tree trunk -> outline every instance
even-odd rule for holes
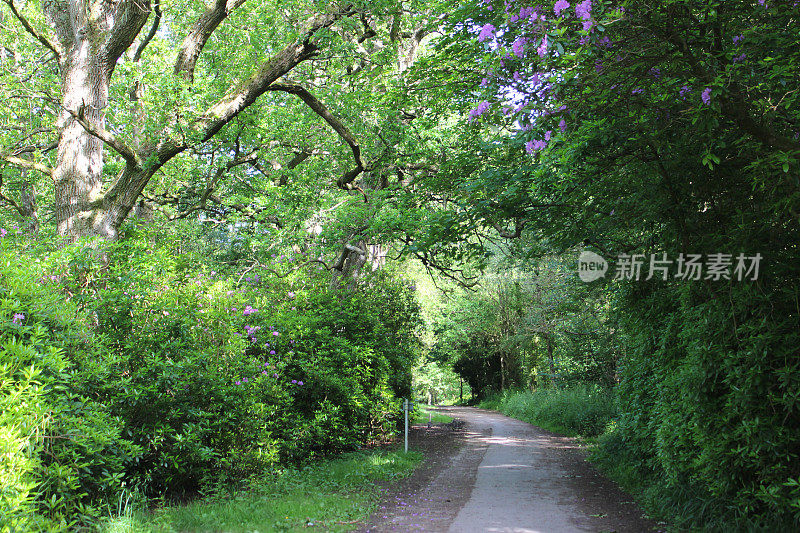
[[[117,230],[109,225],[102,209],[98,209],[97,202],[102,199],[103,179],[103,142],[87,132],[73,114],[82,114],[88,123],[100,128],[104,127],[105,111],[108,101],[109,84],[100,46],[92,40],[91,36],[76,32],[76,41],[62,61],[62,105],[65,110],[59,120],[60,134],[56,164],[53,173],[55,188],[55,216],[58,232],[74,240],[82,236],[101,236],[114,239]]]

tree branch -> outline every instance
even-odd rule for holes
[[[12,13],[22,25],[24,29],[41,43],[55,54],[57,58],[61,58],[61,53],[60,49],[55,42],[51,40],[46,36],[34,28],[30,23],[17,9],[13,1],[14,0],[3,0],[9,7]]]
[[[174,65],[174,74],[192,82],[194,78],[194,72],[197,60],[207,41],[220,24],[224,21],[233,10],[241,6],[247,0],[216,0],[214,6],[208,9],[201,15],[188,35],[184,39]]]
[[[320,101],[307,90],[298,84],[290,83],[273,83],[267,89],[271,91],[281,91],[298,96],[305,103],[315,112],[324,119],[351,148],[356,165],[355,168],[349,171],[341,178],[337,181],[337,185],[341,188],[347,190],[359,189],[363,194],[363,190],[352,184],[356,177],[365,170],[365,166],[361,157],[361,152],[360,147],[355,137],[345,125]]]
[[[115,21],[110,34],[102,49],[106,67],[106,73],[110,80],[118,59],[132,44],[146,22],[151,10],[150,5],[150,0],[121,0],[117,5],[111,18]]]
[[[155,16],[153,23],[149,32],[142,41],[138,47],[133,58],[134,63],[139,61],[144,50],[154,37],[158,29],[162,16],[160,0],[154,0],[154,10]]]
[[[29,169],[38,171],[48,176],[52,176],[53,169],[43,164],[31,161],[11,155],[0,154],[0,159],[6,162],[21,168]]]
[[[89,134],[96,137],[108,145],[121,155],[128,165],[134,167],[140,167],[142,163],[140,158],[136,152],[123,141],[110,131],[95,126],[88,122],[85,117],[85,105],[81,105],[77,113],[67,110],[81,125]]]

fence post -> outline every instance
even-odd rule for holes
[[[405,422],[404,445],[404,450],[406,454],[408,451],[408,433],[409,429],[408,420],[409,400],[404,398],[404,416]]]

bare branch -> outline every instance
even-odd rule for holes
[[[315,112],[324,119],[351,148],[356,165],[355,168],[349,171],[341,178],[337,181],[337,185],[341,188],[346,190],[361,189],[352,184],[356,177],[365,170],[365,166],[361,156],[361,152],[360,147],[355,137],[345,125],[320,101],[307,90],[298,84],[290,83],[274,83],[267,88],[272,91],[281,91],[298,96],[305,103]]]
[[[206,10],[199,18],[190,32],[183,41],[174,66],[174,75],[183,77],[192,83],[194,77],[194,72],[197,60],[207,41],[220,24],[224,21],[233,10],[241,6],[247,0],[215,0],[214,6]]]
[[[0,154],[0,159],[6,162],[21,168],[29,169],[38,171],[48,176],[52,176],[53,169],[44,164],[31,161],[12,155],[8,155]]]
[[[110,34],[103,48],[107,76],[110,78],[118,59],[131,45],[138,35],[148,18],[151,10],[149,0],[121,0],[117,5],[111,18],[115,21]]]
[[[67,110],[81,125],[89,134],[96,137],[108,145],[121,155],[128,165],[134,167],[140,167],[142,163],[137,153],[123,141],[110,131],[92,125],[85,117],[85,106],[81,105],[77,113]]]
[[[17,9],[13,0],[3,0],[9,7],[12,13],[22,25],[27,32],[29,33],[47,48],[55,54],[58,59],[61,55],[60,49],[55,42],[51,40],[46,36],[34,28],[30,23]]]
[[[144,50],[154,37],[158,29],[162,16],[160,0],[154,0],[154,10],[155,16],[150,31],[145,37],[139,45],[134,55],[133,59],[134,63],[139,61]]]

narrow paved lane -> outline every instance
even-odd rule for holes
[[[453,451],[436,473],[414,490],[393,496],[393,504],[384,507],[376,522],[362,531],[377,532],[400,531],[427,531],[461,533],[523,533],[624,532],[639,533],[658,531],[656,524],[645,518],[637,505],[611,481],[601,475],[585,458],[585,452],[574,439],[555,435],[523,422],[487,410],[447,407],[438,410],[465,422],[464,428],[452,440]]]
[[[478,468],[474,486],[468,500],[449,527],[449,531],[455,533],[480,532],[499,532],[518,533],[626,531],[643,532],[652,530],[654,524],[641,518],[642,512],[613,483],[603,477],[584,461],[585,455],[573,439],[558,436],[531,425],[490,411],[450,407],[448,414],[465,419],[474,433],[492,433],[490,437],[475,437],[488,442],[488,448]]]

